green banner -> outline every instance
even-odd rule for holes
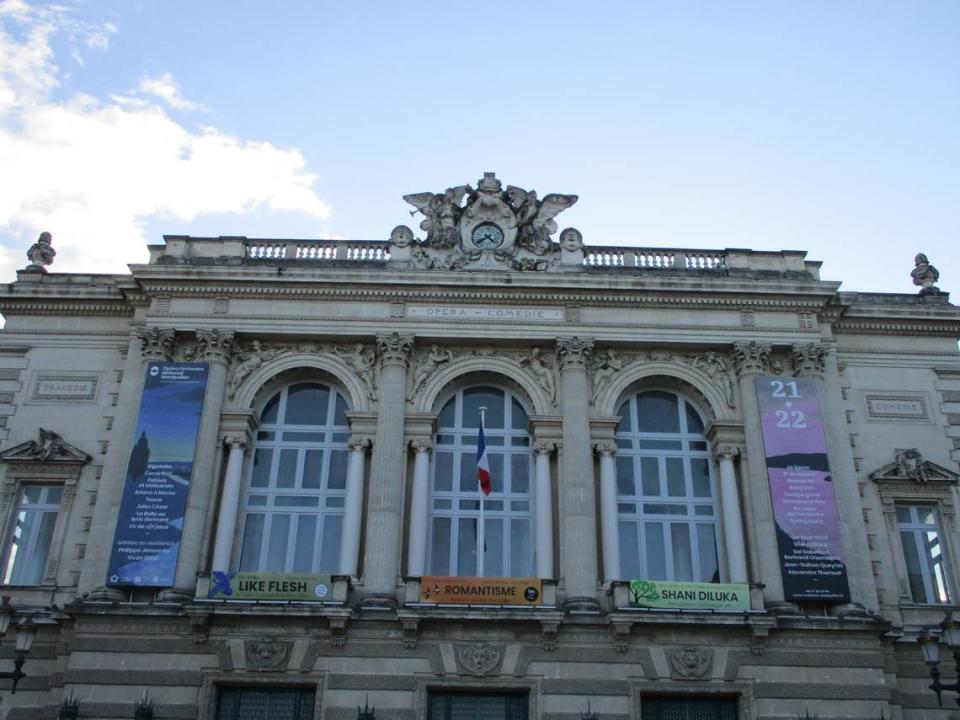
[[[735,611],[748,611],[750,607],[749,586],[741,583],[731,584],[632,580],[629,584],[629,606],[634,607],[669,609],[689,609]]]
[[[229,573],[213,571],[207,598],[226,600],[261,600],[318,601],[328,600],[332,589],[330,575],[305,575],[301,574],[238,572]]]

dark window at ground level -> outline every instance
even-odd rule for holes
[[[216,720],[314,720],[314,690],[298,688],[287,689],[271,688],[220,687],[218,697]]]
[[[736,698],[687,698],[652,696],[644,695],[641,702],[641,720],[737,720],[737,710],[738,702]]]
[[[431,692],[429,698],[429,707],[428,720],[528,720],[528,697],[526,693],[499,694],[479,694]]]

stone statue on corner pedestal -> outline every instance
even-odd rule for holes
[[[48,232],[42,232],[39,237],[36,243],[33,244],[26,253],[30,263],[24,270],[28,272],[34,272],[47,273],[46,266],[51,265],[57,252],[52,246],[52,235]]]
[[[925,254],[921,253],[916,255],[915,260],[915,267],[911,272],[911,276],[913,280],[913,284],[922,288],[919,293],[921,296],[928,295],[936,295],[942,293],[935,285],[939,278],[939,272],[928,260]]]

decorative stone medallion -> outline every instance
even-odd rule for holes
[[[686,679],[702,679],[708,672],[712,663],[712,650],[688,647],[671,650],[668,654],[672,675],[677,678]]]
[[[501,648],[497,648],[481,642],[462,646],[457,646],[456,655],[460,673],[478,676],[482,676],[492,674],[499,667],[503,652]]]

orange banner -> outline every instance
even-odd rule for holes
[[[542,604],[542,584],[540,578],[503,578],[423,576],[420,581],[420,601],[426,603],[449,604],[522,605],[530,606]]]

